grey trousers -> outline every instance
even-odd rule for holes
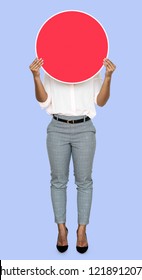
[[[82,123],[72,124],[65,123],[52,119],[47,129],[47,148],[51,171],[51,197],[52,201],[55,220],[56,224],[62,223],[66,223],[66,191],[69,174],[69,167],[71,156],[72,156],[74,170],[75,182],[77,186],[77,198],[78,220],[78,224],[83,224],[85,225],[89,223],[89,219],[92,200],[92,187],[93,189],[92,172],[93,161],[96,145],[96,130],[91,120]],[[77,119],[84,118],[84,116],[80,116],[72,117],[55,115],[60,118],[69,120],[73,119]]]

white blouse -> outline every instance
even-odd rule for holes
[[[60,82],[52,78],[46,74],[44,75],[44,79],[43,84],[48,96],[47,100],[44,102],[39,102],[39,106],[40,105],[42,109],[46,109],[46,112],[51,115],[56,114],[70,116],[80,116],[84,115],[88,116],[92,119],[96,114],[95,102],[97,105],[97,96],[101,88],[102,84],[102,79],[100,73],[97,74],[97,75],[87,81],[81,83],[75,84],[68,84]]]

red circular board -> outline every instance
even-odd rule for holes
[[[79,83],[89,79],[95,75],[100,71],[103,66],[103,59],[107,57],[108,53],[108,38],[106,33],[104,29],[100,23],[93,17],[88,14],[80,11],[63,11],[53,16],[46,21],[42,26],[39,31],[37,35],[36,42],[36,54],[38,58],[42,58],[44,61],[43,68],[47,74],[56,79],[62,82],[69,83]]]

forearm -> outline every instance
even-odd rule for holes
[[[36,77],[32,77],[34,78],[35,90],[35,94],[36,98],[39,102],[43,102],[47,100],[48,96],[47,92],[45,90],[40,78],[40,76]]]
[[[109,77],[105,77],[105,78],[100,91],[97,97],[97,105],[102,106],[104,106],[108,100],[110,96],[110,88],[111,80],[111,76]]]

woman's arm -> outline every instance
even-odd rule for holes
[[[104,59],[104,62],[103,63],[106,68],[105,78],[100,91],[97,97],[97,105],[102,106],[104,106],[108,100],[110,95],[110,87],[112,75],[113,72],[115,71],[116,67],[109,59]]]
[[[34,82],[35,86],[35,92],[36,98],[39,102],[43,102],[47,100],[48,96],[47,92],[45,90],[40,78],[40,69],[43,64],[43,60],[41,59],[35,59],[29,67],[33,75]]]

